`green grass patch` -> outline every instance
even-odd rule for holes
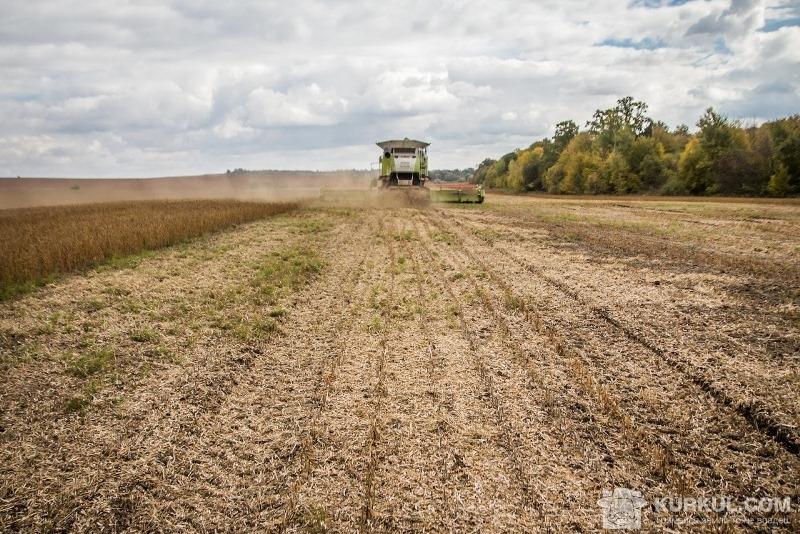
[[[100,390],[100,386],[95,381],[89,381],[83,388],[81,393],[66,400],[64,404],[64,409],[66,413],[82,413],[90,406],[95,394]]]
[[[281,251],[277,251],[269,255],[263,260],[258,268],[255,283],[269,302],[273,302],[286,291],[293,290],[307,283],[315,276],[321,272],[324,267],[324,261],[318,256],[317,252],[308,248],[292,247]]]
[[[45,276],[39,277],[23,282],[13,282],[6,285],[0,285],[0,301],[9,300],[16,297],[20,297],[32,292],[48,284],[56,281],[61,277],[58,273]]]
[[[101,310],[108,305],[102,300],[98,299],[87,299],[81,303],[82,309],[89,313],[93,313]]]
[[[505,292],[504,295],[503,302],[506,309],[512,311],[525,311],[525,301],[521,298],[515,295],[510,292]]]
[[[400,274],[406,271],[407,267],[407,259],[403,256],[398,256],[395,260],[393,267],[394,274]]]
[[[383,309],[388,305],[388,301],[386,297],[386,290],[382,284],[378,283],[370,289],[367,301],[367,307],[374,309]]]
[[[149,342],[153,342],[158,340],[159,336],[156,332],[151,329],[147,327],[142,327],[131,332],[129,337],[133,341],[142,343]]]
[[[502,237],[500,233],[493,229],[489,228],[475,228],[471,231],[474,235],[486,243],[491,246],[498,240]]]
[[[302,234],[318,234],[329,230],[333,227],[333,223],[327,219],[313,218],[301,219],[295,223],[296,231]]]
[[[279,326],[276,320],[270,317],[260,318],[261,317],[249,320],[240,318],[235,323],[231,331],[234,337],[243,341],[252,341],[258,339],[268,338],[274,335],[280,331]]]
[[[65,402],[64,408],[67,413],[71,413],[82,412],[89,406],[91,402],[91,398],[83,395],[78,395],[73,397],[72,397]]]
[[[124,288],[113,286],[108,286],[102,290],[102,293],[109,295],[114,296],[120,297],[129,295],[132,292],[129,290]]]
[[[144,260],[155,256],[155,252],[151,250],[145,250],[137,253],[122,255],[113,255],[95,269],[98,271],[103,272],[111,270],[130,269],[137,267]]]
[[[432,240],[444,243],[448,245],[453,245],[456,241],[456,237],[453,233],[445,231],[434,231],[430,233]]]
[[[376,316],[371,319],[367,326],[367,332],[374,334],[382,332],[385,328],[385,323],[381,318]]]
[[[113,348],[100,346],[102,347],[87,347],[87,350],[81,354],[70,357],[66,363],[66,370],[68,374],[81,378],[86,378],[100,373],[113,366],[115,357]]]

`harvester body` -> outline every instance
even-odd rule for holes
[[[375,143],[384,151],[379,160],[380,166],[379,183],[381,187],[400,186],[400,187],[415,186],[424,187],[428,179],[428,168],[427,149],[429,143],[406,138],[401,140],[391,140]]]

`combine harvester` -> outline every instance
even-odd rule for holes
[[[444,182],[434,183],[429,180],[427,149],[429,143],[406,138],[402,140],[391,140],[375,143],[384,151],[379,160],[380,170],[378,184],[381,189],[406,189],[406,194],[411,198],[419,198],[436,202],[464,202],[483,203],[485,195],[482,185],[466,183],[452,183]]]
[[[384,207],[400,207],[406,205],[422,205],[430,202],[483,203],[485,195],[482,185],[462,182],[433,182],[429,180],[427,148],[430,143],[407,138],[400,140],[391,140],[375,143],[383,150],[379,160],[379,176],[373,179],[369,189],[346,189],[324,188],[320,197],[323,202],[332,203]]]

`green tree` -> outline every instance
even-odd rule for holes
[[[597,180],[596,172],[598,173],[602,164],[602,159],[593,150],[592,136],[587,133],[580,133],[573,138],[561,154],[556,164],[545,173],[545,185],[548,191],[569,194],[583,193],[588,184]]]
[[[689,128],[686,124],[679,124],[675,129],[673,133],[677,135],[688,136],[690,135]]]
[[[530,190],[543,190],[542,178],[546,169],[544,166],[544,149],[541,147],[535,147],[530,152],[530,156],[523,168],[523,176],[525,189]]]
[[[710,106],[696,124],[700,129],[697,136],[710,160],[713,161],[727,151],[733,148],[744,148],[744,140],[742,136],[736,134],[737,125],[730,123],[727,118],[713,110]]]
[[[579,127],[573,120],[566,120],[556,124],[553,139],[553,149],[558,155],[562,152],[573,138],[579,133]]]
[[[632,176],[630,182],[626,188],[627,192],[638,192],[643,188],[651,190],[660,188],[667,179],[667,167],[664,158],[665,151],[663,144],[658,141],[656,137],[640,137],[633,140],[627,147],[623,147],[625,158]]]
[[[769,123],[774,143],[773,166],[776,170],[774,176],[782,177],[784,171],[779,169],[781,165],[785,168],[787,189],[786,194],[800,194],[800,115],[794,115],[790,117]]]
[[[485,158],[477,167],[472,177],[471,182],[476,183],[483,184],[486,179],[487,173],[491,167],[495,164],[496,160],[489,158]]]
[[[532,149],[527,149],[519,152],[516,159],[512,160],[509,164],[507,176],[507,187],[519,191],[526,189],[529,190],[542,190],[542,173],[540,168],[542,159],[543,151],[542,147],[536,147]]]
[[[791,190],[788,171],[785,165],[779,164],[775,173],[771,177],[768,184],[768,192],[774,196],[786,196]]]
[[[638,192],[640,188],[639,179],[638,175],[632,170],[625,156],[617,151],[612,151],[606,159],[604,163],[604,171],[612,191],[620,194],[633,193]]]
[[[698,138],[692,138],[687,144],[683,152],[680,157],[678,168],[678,176],[684,189],[691,194],[705,194],[709,189],[712,184],[710,177],[710,166],[707,154]]]
[[[644,102],[634,100],[631,96],[618,100],[615,107],[604,110],[596,110],[591,121],[586,122],[590,132],[595,135],[599,146],[603,152],[618,149],[622,141],[621,137],[637,137],[643,135],[652,121],[646,115],[648,107]]]
[[[747,135],[737,122],[732,122],[709,107],[697,123],[700,130],[697,135],[704,157],[704,163],[696,170],[705,174],[697,181],[707,184],[703,191],[696,191],[690,186],[689,191],[701,193],[720,193],[731,194],[752,193],[761,188],[758,184],[766,179],[760,175],[749,144]]]

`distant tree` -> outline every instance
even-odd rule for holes
[[[561,154],[557,162],[545,174],[545,186],[548,191],[553,192],[572,194],[583,193],[587,185],[597,179],[596,173],[598,173],[602,164],[602,159],[592,151],[592,136],[587,133],[579,133],[570,142]]]
[[[629,183],[627,188],[628,192],[637,192],[643,187],[650,190],[660,188],[666,180],[666,164],[664,160],[664,146],[654,137],[640,137],[633,140],[624,150],[624,155],[630,171],[637,178]]]
[[[710,106],[698,121],[697,125],[700,129],[698,137],[703,148],[710,159],[714,160],[726,151],[735,147],[734,127],[727,118],[716,112]]]
[[[478,165],[470,180],[470,182],[484,184],[488,170],[495,164],[496,160],[490,158],[486,158]]]
[[[653,136],[654,132],[658,131],[667,132],[669,131],[668,125],[662,121],[654,121],[648,119],[648,122],[644,130],[643,135],[648,136],[648,137]]]
[[[648,105],[643,102],[634,100],[630,95],[619,100],[616,109],[621,116],[623,124],[628,127],[635,135],[639,136],[644,134],[645,130],[652,121],[647,115]]]
[[[726,151],[715,160],[712,165],[711,174],[714,181],[714,192],[736,195],[741,194],[753,195],[762,194],[769,178],[763,174],[756,157],[752,151],[738,148]]]
[[[515,191],[521,191],[524,185],[524,181],[522,173],[522,168],[529,156],[530,152],[528,151],[522,151],[520,155],[509,163],[506,180],[505,181],[504,186]]]
[[[543,150],[540,146],[532,149],[527,149],[519,152],[516,159],[512,160],[509,164],[508,171],[507,187],[518,191],[525,190],[542,190],[540,165],[542,160]]]
[[[614,107],[596,111],[583,133],[572,120],[559,122],[552,137],[535,141],[527,148],[507,153],[497,160],[485,159],[471,175],[473,180],[494,187],[505,187],[517,190],[544,190],[554,193],[631,193],[646,191],[668,194],[761,194],[784,195],[800,194],[800,115],[745,127],[708,107],[697,122],[697,132],[693,135],[683,123],[671,131],[666,123],[647,117],[648,105],[625,96]]]
[[[679,160],[679,178],[684,189],[691,194],[706,194],[712,184],[710,179],[709,164],[707,154],[704,150],[698,138],[692,138],[687,144]]]
[[[596,110],[591,121],[586,122],[590,132],[597,136],[599,148],[604,152],[619,148],[621,137],[626,134],[636,137],[643,135],[651,120],[646,114],[648,107],[644,102],[637,101],[629,96],[618,100],[615,107],[604,110]]]
[[[673,134],[687,136],[689,135],[689,127],[685,124],[681,124],[676,127]]]
[[[784,196],[790,193],[791,189],[788,172],[786,166],[782,164],[778,164],[778,167],[776,171],[770,178],[768,185],[768,192],[774,196]]]
[[[750,138],[749,142],[763,174],[768,176],[772,173],[773,159],[773,155],[775,151],[775,146],[772,134],[768,124],[764,124],[757,128],[750,129],[748,132]]]
[[[525,189],[533,191],[543,189],[542,179],[547,167],[544,167],[544,149],[541,147],[535,147],[530,152],[530,157],[523,167],[523,176]]]
[[[612,151],[603,162],[600,172],[595,179],[590,181],[587,192],[597,193],[624,192],[630,192],[635,189],[636,181],[635,175],[631,171],[625,157],[620,153],[616,151]]]
[[[794,115],[768,124],[771,131],[774,144],[773,162],[774,174],[780,181],[786,181],[786,194],[800,194],[800,115]]]
[[[556,124],[555,131],[552,142],[554,151],[559,154],[564,150],[569,143],[579,132],[579,127],[573,120],[566,120]]]

